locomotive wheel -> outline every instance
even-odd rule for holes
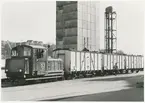
[[[16,79],[11,81],[12,86],[16,86],[19,85],[19,81]]]
[[[72,78],[72,74],[68,74],[70,75],[65,75],[64,78],[66,80],[71,80]]]
[[[41,81],[42,83],[46,83],[50,80],[46,79],[42,79]]]

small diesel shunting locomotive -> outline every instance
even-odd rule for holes
[[[6,59],[5,72],[8,79],[13,80],[13,82],[17,80],[21,81],[24,80],[32,80],[56,78],[63,78],[64,74],[63,67],[63,61],[60,59],[58,59],[48,58],[48,53],[46,48],[42,46],[30,45],[20,45],[13,48],[12,47],[11,53],[11,57],[10,59]]]
[[[32,80],[53,79],[64,79],[62,78],[69,79],[76,77],[75,78],[92,76],[103,75],[114,74],[123,73],[134,72],[134,71],[138,72],[139,70],[143,70],[144,66],[144,63],[143,56],[139,55],[135,55],[115,54],[107,54],[95,52],[83,51],[74,51],[62,49],[58,49],[54,50],[52,56],[54,58],[48,58],[48,51],[45,47],[41,46],[31,45],[20,45],[13,48],[12,47],[11,54],[11,58],[6,60],[5,72],[8,78],[14,82],[15,80],[20,81],[25,80],[23,81]]]

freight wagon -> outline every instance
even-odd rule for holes
[[[95,76],[95,75],[99,75],[114,74],[114,72],[116,72],[115,68],[117,68],[117,73],[123,73],[134,72],[134,71],[138,72],[139,70],[143,70],[143,66],[144,62],[143,60],[143,56],[139,55],[134,55],[116,54],[107,54],[95,52],[81,51],[77,51],[65,50],[57,49],[59,50],[54,50],[53,54],[53,58],[61,58],[63,61],[64,68],[64,72],[65,78],[80,77],[82,76],[85,77],[88,75]]]

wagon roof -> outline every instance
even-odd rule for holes
[[[47,58],[48,61],[62,61],[62,59],[58,58],[57,59],[53,58]]]
[[[68,48],[57,48],[52,51],[64,50],[67,50],[72,51]]]

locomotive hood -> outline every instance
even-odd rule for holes
[[[22,72],[24,70],[25,66],[25,61],[24,63],[25,59],[23,58],[10,58],[12,59],[7,59],[6,62],[6,72]]]

